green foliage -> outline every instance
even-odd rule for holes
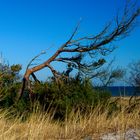
[[[2,89],[5,85],[6,87],[8,86],[12,86],[11,83],[12,85],[15,81],[15,84],[20,78],[19,73],[21,69],[21,65],[18,65],[20,64],[10,66],[6,64],[1,64],[0,62],[0,86]]]
[[[109,93],[105,91],[97,89],[94,89],[90,81],[88,80],[78,80],[76,76],[75,78],[69,78],[68,82],[67,80],[59,81],[59,83],[53,82],[53,81],[40,84],[35,84],[34,92],[36,93],[36,100],[39,100],[41,105],[47,110],[49,105],[51,104],[51,108],[54,108],[56,111],[55,117],[64,117],[65,115],[70,113],[73,109],[76,110],[81,110],[83,113],[91,110],[91,108],[93,108],[97,106],[99,104],[103,104],[107,102],[110,98],[111,97]]]
[[[19,83],[16,83],[12,84],[13,85],[7,87],[5,86],[3,87],[0,93],[0,98],[1,96],[0,103],[0,107],[2,107],[6,108],[10,107],[15,103],[17,94],[19,89],[20,85]]]
[[[12,65],[11,67],[11,71],[14,72],[18,72],[22,69],[21,65],[17,64],[16,65]]]
[[[8,108],[15,104],[16,99],[18,91],[19,91],[21,83],[18,81],[20,78],[19,73],[21,69],[21,65],[14,65],[10,66],[7,64],[0,63],[0,108]]]
[[[20,101],[16,103],[17,95],[21,87],[21,83],[16,79],[18,79],[17,75],[21,69],[21,65],[14,65],[12,66],[7,66],[5,71],[0,79],[1,84],[0,97],[0,108],[9,108],[14,111],[14,116],[15,114],[24,116],[24,120],[31,113],[35,111],[35,107],[43,111],[49,111],[49,109],[54,110],[55,110],[55,112],[54,117],[58,119],[59,118],[64,119],[66,115],[67,115],[73,110],[77,111],[77,110],[81,111],[82,114],[89,112],[94,108],[99,105],[103,104],[103,105],[107,103],[111,96],[108,92],[103,90],[94,88],[92,85],[91,81],[83,78],[82,79],[80,75],[78,75],[73,78],[69,77],[68,78],[61,76],[63,77],[57,80],[59,81],[50,80],[46,82],[37,83],[37,82],[32,83],[32,87],[33,91],[32,100],[29,96],[30,94],[28,90],[25,90],[23,95]]]

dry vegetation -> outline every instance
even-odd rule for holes
[[[0,140],[27,140],[48,140],[46,139],[52,140],[59,139],[61,140],[66,139],[79,140],[83,139],[87,136],[90,136],[97,140],[104,134],[106,134],[112,132],[118,132],[122,133],[127,131],[127,130],[131,128],[132,129],[139,130],[140,128],[140,113],[139,108],[137,108],[133,111],[130,113],[126,113],[125,107],[122,107],[120,111],[118,111],[110,116],[108,116],[108,112],[106,111],[101,112],[103,113],[99,113],[102,107],[98,107],[87,114],[83,116],[77,110],[77,113],[72,112],[69,117],[66,118],[65,121],[56,120],[55,122],[53,119],[53,115],[49,115],[50,113],[45,114],[41,113],[34,113],[30,116],[28,120],[24,121],[22,121],[21,117],[14,118],[10,119],[4,116],[9,116],[9,111],[5,111],[1,110],[0,113]]]

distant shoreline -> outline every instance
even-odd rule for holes
[[[123,97],[127,97],[136,96],[140,96],[140,90],[137,89],[137,87],[127,86],[110,86],[106,87],[101,87],[101,89],[104,89],[110,92],[113,97],[120,97],[118,96]]]

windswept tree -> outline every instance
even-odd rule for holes
[[[35,75],[35,72],[39,71],[45,68],[49,68],[52,73],[56,81],[62,76],[62,74],[58,72],[58,70],[54,68],[52,63],[55,62],[68,64],[68,69],[65,75],[68,76],[72,69],[78,69],[81,73],[86,74],[89,78],[93,78],[98,75],[102,72],[100,68],[104,65],[106,61],[103,56],[109,55],[116,48],[114,44],[115,42],[128,36],[131,31],[133,30],[137,23],[137,20],[140,14],[140,8],[136,6],[138,5],[137,4],[130,1],[127,1],[123,11],[121,14],[116,15],[116,16],[113,21],[114,22],[109,22],[103,29],[101,32],[96,35],[93,33],[94,34],[76,38],[77,32],[79,28],[80,23],[78,24],[73,32],[67,41],[59,47],[58,48],[56,52],[53,53],[51,57],[40,64],[32,67],[32,62],[37,58],[45,52],[41,53],[32,59],[28,65],[25,74],[24,73],[23,84],[20,93],[20,97],[21,97],[23,93],[25,88],[27,88],[32,94],[32,88],[31,83],[30,76],[32,76],[34,80],[39,82],[39,81]],[[87,60],[88,57],[88,62]]]

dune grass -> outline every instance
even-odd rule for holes
[[[104,134],[106,134],[112,132],[119,132],[123,133],[129,129],[133,129],[137,130],[140,129],[140,112],[139,108],[137,108],[133,111],[129,113],[126,113],[126,109],[125,111],[126,106],[121,108],[121,110],[113,113],[112,115],[108,116],[108,112],[109,111],[105,110],[101,112],[101,106],[98,106],[98,107],[92,110],[91,111],[91,112],[84,115],[81,115],[79,111],[76,112],[72,111],[69,116],[66,117],[64,121],[58,120],[54,120],[53,117],[53,112],[45,113],[39,112],[39,111],[31,114],[29,118],[25,121],[22,120],[22,116],[18,117],[8,118],[9,111],[5,110],[1,110],[0,113],[0,140],[53,140],[57,139],[64,140],[62,139],[75,140],[79,140],[83,139],[87,136],[91,136],[93,138],[97,140]]]

